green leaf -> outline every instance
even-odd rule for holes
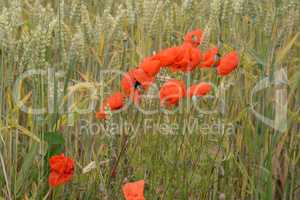
[[[47,157],[50,158],[52,156],[57,155],[63,153],[64,149],[64,146],[62,145],[52,145],[49,149],[47,153]]]
[[[64,145],[65,143],[65,141],[61,133],[57,132],[47,132],[43,135],[42,139],[47,142],[49,146],[54,145]]]
[[[48,149],[46,154],[45,157],[44,156],[46,166],[49,166],[48,163],[49,158],[55,155],[57,155],[63,153],[64,149],[65,140],[64,139],[62,134],[58,132],[47,132],[43,134],[43,137],[41,137],[48,145]]]

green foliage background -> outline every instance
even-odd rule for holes
[[[124,180],[134,181],[140,179],[146,179],[145,197],[150,200],[159,199],[185,200],[208,199],[280,199],[298,199],[300,195],[299,109],[300,59],[300,3],[296,0],[175,0],[123,0],[0,0],[0,147],[1,151],[0,196],[4,199],[122,199],[121,186]],[[162,112],[149,116],[144,115],[133,108],[119,114],[115,114],[109,122],[103,123],[96,121],[92,112],[81,116],[75,112],[73,116],[74,124],[68,124],[68,114],[60,112],[66,109],[66,96],[68,91],[76,86],[77,90],[73,104],[81,108],[87,107],[90,101],[98,98],[86,93],[85,84],[97,88],[100,99],[105,95],[119,89],[119,82],[112,76],[100,77],[100,71],[104,69],[116,69],[125,71],[135,66],[145,57],[164,48],[180,44],[185,33],[198,27],[204,30],[205,38],[201,47],[204,50],[217,44],[223,54],[236,48],[241,54],[241,62],[237,71],[225,78],[218,77],[215,70],[197,70],[192,76],[192,80],[210,81],[221,87],[226,88],[226,112],[209,115],[199,116],[195,110],[185,110],[174,115],[167,115]],[[251,91],[257,82],[267,76],[272,78],[275,71],[284,67],[288,74],[288,129],[284,132],[279,132],[259,121],[252,113],[250,107]],[[57,131],[62,134],[65,140],[64,152],[76,160],[76,172],[72,182],[53,191],[48,190],[44,161],[47,149],[43,133]],[[22,112],[14,100],[14,85],[18,77],[25,72],[32,69],[46,70],[50,68],[55,71],[61,70],[67,73],[62,77],[52,77],[35,76],[25,80],[19,87],[22,102],[29,107],[40,108],[52,106],[52,113],[33,115]],[[274,118],[274,90],[268,89],[257,94],[254,99],[256,103],[255,110],[271,118]],[[95,134],[89,129],[82,129],[81,120],[103,127],[109,127],[113,123],[121,124],[127,122],[135,127],[118,129],[119,136],[107,137],[102,129]],[[197,129],[187,129],[185,120],[192,122],[196,120],[198,125],[211,127],[215,122],[220,121],[225,124],[231,124],[234,128],[234,134],[221,134],[217,131],[206,128],[201,132]],[[144,129],[144,125],[149,118],[154,126],[162,124],[179,125],[170,135],[160,134],[157,128]],[[182,73],[171,74],[168,70],[160,73],[162,79],[167,77],[186,78]],[[142,106],[148,108],[157,106],[155,101],[146,99]],[[97,164],[87,173],[82,172],[83,168],[93,161]],[[218,102],[214,100],[200,103],[212,109]],[[117,176],[111,177],[112,168],[116,168]],[[135,137],[128,137],[135,133]]]

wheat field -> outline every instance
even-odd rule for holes
[[[123,200],[122,187],[123,183],[145,179],[145,199],[152,200],[160,199],[181,200],[228,199],[300,199],[300,27],[300,0],[123,0],[0,0],[0,184],[0,200],[9,199],[35,200],[52,199]],[[216,45],[222,53],[237,50],[240,56],[240,64],[234,72],[225,77],[218,76],[215,69],[207,70],[197,70],[190,74],[162,70],[157,81],[158,87],[171,77],[191,82],[206,81],[213,83],[216,89],[210,97],[197,102],[198,110],[191,105],[185,106],[186,102],[170,113],[161,110],[157,99],[144,96],[139,109],[130,104],[124,111],[113,113],[108,121],[99,121],[94,117],[101,100],[114,91],[120,90],[120,72],[125,72],[138,65],[142,59],[163,49],[181,44],[185,34],[197,27],[203,30],[204,38],[200,48],[204,51]],[[72,180],[63,186],[53,189],[48,186],[48,164],[49,152],[63,152],[75,160],[75,171]],[[154,98],[157,91],[154,87],[149,92]]]

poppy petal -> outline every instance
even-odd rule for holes
[[[220,59],[220,62],[217,68],[218,74],[222,76],[225,76],[229,74],[238,66],[239,62],[239,57],[237,52],[235,51],[229,53]]]
[[[213,49],[209,49],[204,55],[203,58],[203,62],[201,63],[201,67],[205,67],[209,68],[213,66],[218,63],[219,59],[218,58],[218,48],[211,48]]]
[[[117,110],[123,107],[124,99],[124,97],[122,93],[121,92],[117,92],[115,93],[108,98],[108,104],[110,108],[112,111]]]
[[[155,76],[160,70],[160,61],[156,59],[154,59],[152,57],[144,59],[144,61],[138,66],[141,67],[146,74],[151,77]]]
[[[190,97],[196,96],[197,97],[206,95],[207,93],[211,91],[212,87],[209,83],[202,82],[202,83],[197,84],[190,86],[187,92],[187,96]]]
[[[201,59],[201,51],[197,48],[193,47],[192,44],[188,43],[185,43],[179,47],[180,51],[180,53],[176,58],[173,64],[168,67],[173,71],[178,71],[188,72],[194,70],[196,66],[200,63]]]
[[[127,95],[131,94],[131,93],[134,89],[134,82],[135,82],[132,71],[127,72],[129,73],[124,74],[124,75],[121,81],[121,86],[125,94]]]
[[[52,187],[55,187],[62,184],[66,183],[70,181],[73,175],[74,171],[74,161],[70,158],[63,155],[65,154],[59,154],[61,155],[56,155],[52,156],[49,160],[50,170],[50,174],[48,178],[49,185]]]
[[[151,77],[146,74],[142,69],[138,68],[137,68],[135,69],[134,69],[132,73],[133,73],[133,76],[136,81],[139,82],[144,90],[147,90],[152,83],[153,83],[154,79],[154,77]]]
[[[176,58],[180,55],[181,51],[182,50],[178,47],[174,47],[172,48],[168,48],[160,52],[153,56],[153,59],[156,59],[160,61],[160,67],[163,67],[171,65],[174,63]]]
[[[168,81],[164,84],[163,85],[160,90],[160,98],[161,106],[167,105],[168,106],[172,106],[178,104],[178,103],[186,94],[186,90],[185,85],[183,81],[175,80],[171,80],[169,81]]]
[[[122,188],[123,193],[126,200],[134,200],[132,199],[140,200],[144,200],[144,187],[145,183],[144,180],[139,180],[141,181],[138,181],[130,183],[126,183]]]
[[[191,44],[195,47],[199,46],[201,44],[202,40],[202,35],[203,35],[201,30],[200,29],[196,29],[192,31],[187,33],[184,38],[184,42],[186,43],[190,43]]]

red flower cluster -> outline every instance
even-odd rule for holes
[[[126,200],[145,200],[144,195],[144,187],[145,183],[144,180],[139,180],[141,181],[138,181],[130,183],[126,183],[122,188],[124,196]]]
[[[56,155],[51,157],[49,161],[50,167],[50,174],[48,178],[49,185],[52,187],[56,187],[70,181],[73,175],[74,171],[74,162],[72,159],[65,156],[63,155],[65,154],[59,154],[61,155]]]
[[[203,38],[202,30],[197,29],[186,34],[182,45],[165,49],[152,56],[146,58],[141,62],[137,68],[132,69],[122,77],[121,84],[122,92],[118,92],[103,101],[98,112],[96,114],[97,119],[107,119],[106,108],[113,111],[123,108],[125,98],[128,98],[136,104],[140,102],[141,94],[148,89],[155,80],[155,77],[159,72],[161,68],[167,68],[173,71],[177,71],[188,72],[192,71],[196,68],[207,68],[216,67],[219,75],[223,76],[227,75],[237,67],[239,63],[239,58],[237,52],[232,52],[220,58],[219,52],[218,48],[213,48],[202,54],[198,47],[201,43]],[[206,95],[211,90],[211,86],[206,83],[201,83],[190,87],[186,93],[185,85],[182,81],[176,80],[172,80],[165,83],[160,90],[160,95],[161,105],[166,105],[168,106],[177,105],[182,98],[186,96],[190,97],[197,96],[195,97]]]

